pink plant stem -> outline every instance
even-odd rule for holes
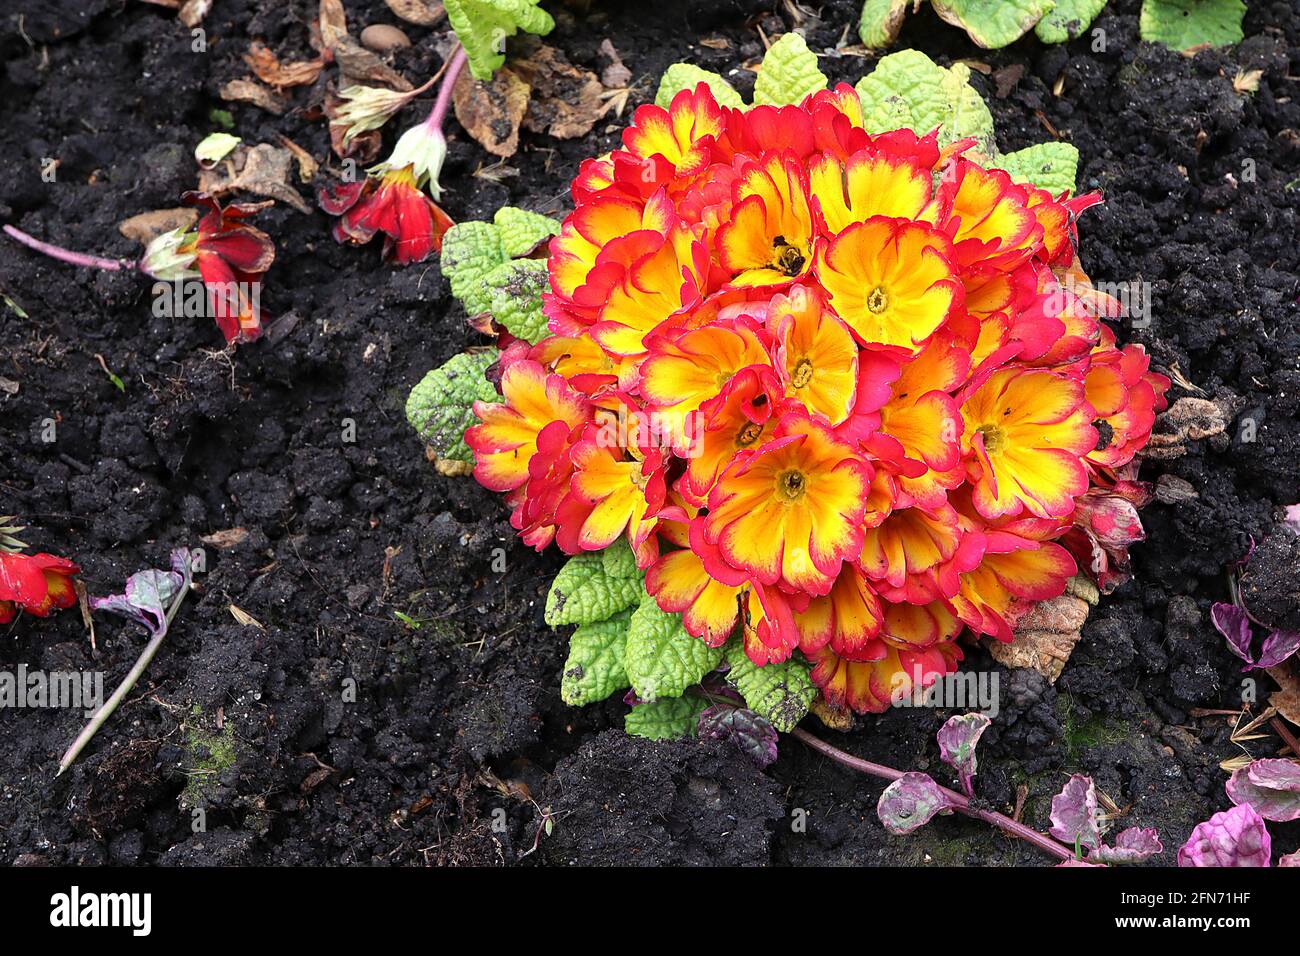
[[[109,271],[117,271],[139,268],[138,260],[123,259],[113,259],[74,252],[40,240],[7,223],[3,228],[3,232],[27,247],[57,260],[79,266]]]
[[[464,47],[458,44],[445,70],[435,103],[425,123],[432,130],[441,131],[452,100],[453,91],[459,75],[468,60]]]
[[[947,798],[950,808],[965,815],[991,824],[1010,834],[1026,841],[1063,861],[1073,859],[1075,855],[1072,849],[1046,835],[997,812],[972,808],[968,797],[947,788],[939,787]],[[825,756],[849,768],[890,781],[895,781],[903,776],[903,772],[853,756],[814,736],[801,728],[795,728],[790,734]]]

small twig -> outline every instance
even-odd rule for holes
[[[949,809],[994,825],[1009,834],[1024,840],[1063,861],[1075,859],[1075,851],[1050,837],[997,812],[972,808],[969,798],[948,788],[940,787],[948,801]],[[797,727],[790,733],[822,754],[845,766],[892,782],[902,777],[903,772],[853,756]]]
[[[1281,718],[1275,716],[1271,718],[1270,723],[1274,730],[1296,757],[1300,757],[1300,742],[1285,724]]]
[[[143,673],[156,654],[168,634],[173,620],[190,589],[191,585],[187,575],[167,613],[162,628],[148,643],[131,669],[109,699],[99,708],[67,750],[61,760],[56,777],[62,774],[77,758],[81,752],[112,714]]]

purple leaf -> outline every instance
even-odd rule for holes
[[[1248,804],[1265,820],[1284,822],[1300,819],[1300,764],[1287,759],[1265,759],[1253,761],[1248,767],[1235,771],[1224,786],[1228,796],[1238,806]]]
[[[1164,851],[1156,829],[1132,827],[1118,833],[1113,847],[1100,845],[1090,854],[1090,858],[1103,862],[1119,864],[1128,863],[1140,863]]]
[[[1300,647],[1300,631],[1292,631],[1278,630],[1271,633],[1265,640],[1262,647],[1262,652],[1256,666],[1263,668],[1268,668],[1280,664],[1295,654]]]
[[[890,784],[881,795],[877,808],[878,815],[882,823],[889,832],[898,835],[908,834],[926,824],[937,814],[949,809],[949,799],[936,782],[927,774],[909,771]]]
[[[702,737],[730,740],[761,769],[773,763],[777,757],[778,733],[769,721],[751,710],[724,704],[712,704],[700,714],[697,726],[698,734]]]
[[[1300,533],[1300,504],[1293,504],[1286,507],[1283,523],[1288,524],[1295,532]]]
[[[1093,850],[1100,844],[1097,798],[1092,780],[1086,776],[1075,773],[1069,780],[1061,792],[1052,800],[1050,817],[1053,825],[1049,833],[1071,846],[1079,845]]]
[[[1211,607],[1211,620],[1217,630],[1225,637],[1231,650],[1249,666],[1245,669],[1255,666],[1251,651],[1251,631],[1249,619],[1244,608],[1229,603],[1217,602]]]
[[[137,622],[156,635],[163,630],[168,607],[184,583],[184,577],[176,572],[151,569],[133,574],[126,580],[125,593],[101,598],[93,598],[90,602],[92,609],[110,612]]]
[[[1278,867],[1300,867],[1300,849],[1295,852],[1279,857],[1278,863]]]
[[[1208,821],[1198,824],[1178,853],[1178,866],[1183,867],[1268,867],[1271,854],[1271,840],[1263,819],[1249,804],[1242,804],[1227,811],[1216,813]]]
[[[977,772],[976,747],[981,735],[992,724],[988,717],[980,712],[951,717],[936,734],[942,760],[958,772],[962,788],[968,797],[974,797],[972,780]]]

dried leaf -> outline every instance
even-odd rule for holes
[[[293,173],[294,157],[290,150],[265,144],[251,148],[241,147],[229,159],[212,170],[201,171],[199,179],[199,190],[218,197],[240,190],[268,198],[285,202],[304,213],[310,213],[311,209],[304,199],[290,184]]]
[[[350,37],[345,36],[337,40],[332,48],[335,60],[346,81],[344,85],[350,85],[354,83],[383,85],[399,91],[405,92],[413,89],[412,84],[386,63],[375,53],[365,48]]]
[[[1267,673],[1278,683],[1280,689],[1270,694],[1269,703],[1278,713],[1293,725],[1300,726],[1300,676],[1297,676],[1297,662],[1293,660],[1267,669]]]
[[[512,61],[512,69],[531,87],[532,95],[528,110],[524,118],[524,126],[531,131],[546,133],[558,139],[569,139],[586,136],[606,111],[604,97],[605,89],[594,73],[575,67],[555,48],[540,44],[528,58]]]
[[[198,217],[198,211],[192,207],[179,207],[138,214],[122,221],[118,226],[119,232],[125,237],[146,245],[160,234],[177,229],[185,229],[194,224]]]
[[[289,105],[284,99],[272,90],[256,82],[245,79],[237,79],[229,82],[220,89],[219,94],[223,100],[237,102],[249,103],[276,115],[283,115]]]
[[[181,24],[188,28],[192,29],[198,26],[212,9],[213,0],[187,0],[180,8],[178,19]]]
[[[247,540],[249,533],[244,527],[238,527],[216,531],[200,538],[203,543],[224,550],[235,547]]]
[[[1234,91],[1240,93],[1257,92],[1263,75],[1263,69],[1254,69],[1250,70],[1238,69],[1232,83]]]
[[[254,626],[261,630],[266,630],[263,624],[251,615],[232,603],[228,608],[232,616],[241,626]]]
[[[446,17],[446,12],[442,3],[434,0],[386,0],[387,5],[392,12],[401,19],[407,22],[427,27],[435,26]]]
[[[348,37],[345,11],[341,0],[320,0],[319,9],[319,24],[322,44],[327,49],[333,49],[338,41]]]
[[[281,134],[276,135],[283,146],[293,154],[297,163],[299,179],[304,184],[312,182],[319,168],[319,164],[311,154],[287,137]]]
[[[320,58],[309,61],[280,62],[275,53],[259,41],[254,41],[243,58],[260,81],[271,86],[279,88],[310,85],[316,82],[324,66],[324,60]]]
[[[603,69],[600,78],[603,85],[610,89],[624,89],[631,83],[632,73],[625,65],[613,44],[609,39],[605,38],[599,46],[599,52],[609,61],[609,65]]]
[[[530,87],[510,67],[502,67],[489,83],[478,82],[466,71],[462,72],[453,88],[453,103],[457,120],[488,153],[507,159],[517,151],[520,125],[529,107]]]
[[[1059,597],[1033,605],[1022,617],[1016,627],[1014,641],[1008,645],[989,638],[985,643],[990,653],[999,663],[1011,668],[1028,667],[1035,669],[1053,683],[1059,677],[1081,635],[1080,630],[1087,617],[1091,602],[1068,591]]]

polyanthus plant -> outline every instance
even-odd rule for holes
[[[986,49],[1008,46],[1032,30],[1043,43],[1063,43],[1082,36],[1106,5],[1106,0],[930,0],[938,17],[965,31],[973,42]],[[1244,0],[1143,0],[1140,19],[1140,38],[1184,51],[1239,42],[1243,36],[1241,24],[1246,10]],[[864,46],[877,50],[892,45],[897,39],[909,7],[913,13],[919,10],[923,0],[864,0],[858,31]]]
[[[817,694],[828,712],[880,712],[957,667],[962,633],[1011,641],[1017,621],[1034,603],[1061,595],[1077,564],[1058,540],[1078,521],[1077,501],[1131,479],[1132,456],[1146,442],[1168,385],[1135,344],[1119,349],[1098,318],[1116,307],[1089,284],[1076,255],[1076,219],[1101,197],[1046,189],[994,166],[992,136],[961,77],[911,52],[887,59],[857,89],[815,82],[796,43],[784,41],[779,68],[759,74],[765,101],[750,108],[721,105],[708,78],[636,113],[619,150],[583,163],[572,186],[575,207],[548,246],[545,331],[503,329],[491,371],[495,395],[476,398],[464,439],[480,483],[504,495],[523,541],[575,555],[551,589],[547,621],[578,625],[565,673],[565,698],[581,704],[630,687],[628,729],[659,737],[705,727],[758,749],[767,731],[750,717],[790,730]],[[425,380],[407,415],[446,426],[463,406]],[[1045,181],[1058,179],[1066,156],[1042,153],[1027,169]],[[741,693],[729,710],[717,691],[715,674]],[[896,125],[904,117],[938,117],[938,125]],[[465,261],[450,262],[453,293]]]

